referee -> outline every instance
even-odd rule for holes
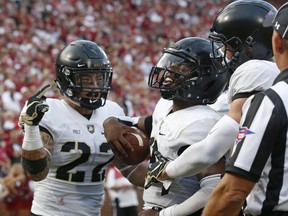
[[[264,92],[251,96],[246,102],[243,108],[243,114],[241,119],[239,132],[232,157],[227,163],[225,174],[223,178],[214,190],[206,207],[203,213],[204,216],[237,216],[243,205],[245,216],[288,216],[288,114],[288,3],[285,3],[279,10],[274,19],[270,17],[263,23],[273,25],[274,29],[272,38],[273,48],[276,63],[281,72],[276,79],[273,86]]]

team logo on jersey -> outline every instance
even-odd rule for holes
[[[236,143],[239,143],[246,135],[255,134],[254,132],[250,130],[246,127],[240,127],[236,140]]]
[[[94,125],[87,125],[87,128],[89,132],[93,134],[95,132],[95,128]]]

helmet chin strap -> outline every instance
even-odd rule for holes
[[[79,99],[80,105],[80,106],[86,109],[93,110],[97,109],[102,106],[103,106],[101,98],[96,100],[94,100],[87,98],[81,98]]]
[[[234,73],[234,72],[238,66],[246,62],[247,61],[252,59],[253,51],[251,45],[244,43],[240,49],[241,50],[236,51],[236,52],[233,56],[231,60],[230,60],[228,64],[230,69],[229,72]]]
[[[97,109],[105,104],[106,101],[103,102],[101,97],[97,100],[92,100],[88,98],[79,98],[79,101],[76,101],[69,97],[64,97],[67,98],[69,102],[79,107],[81,107],[89,110],[93,110]]]
[[[242,47],[244,48],[240,51],[239,56],[238,62],[238,66],[252,59],[253,53],[252,45],[248,44],[247,46],[245,43],[245,47]]]
[[[175,93],[177,92],[173,92],[165,90],[160,90],[161,96],[163,99],[169,100],[173,100],[175,97]]]
[[[162,98],[168,100],[172,100],[176,97],[179,96],[179,90],[180,86],[176,86],[178,87],[170,88],[171,89],[160,88],[160,93]]]

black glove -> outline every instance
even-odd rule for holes
[[[147,189],[155,183],[159,182],[157,179],[161,174],[166,166],[166,165],[169,161],[168,159],[163,156],[162,155],[159,151],[155,151],[155,155],[158,160],[157,162],[151,163],[149,164],[147,173],[146,175],[145,184],[144,188]]]
[[[24,122],[25,123],[29,125],[34,125],[34,126],[38,125],[42,118],[45,112],[49,111],[49,107],[47,103],[46,102],[46,98],[44,95],[52,86],[50,83],[39,90],[37,93],[30,97],[27,103],[27,107],[25,116],[22,117],[22,118]]]

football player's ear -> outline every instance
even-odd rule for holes
[[[246,51],[246,55],[251,59],[253,59],[253,50],[252,46],[247,46]]]

